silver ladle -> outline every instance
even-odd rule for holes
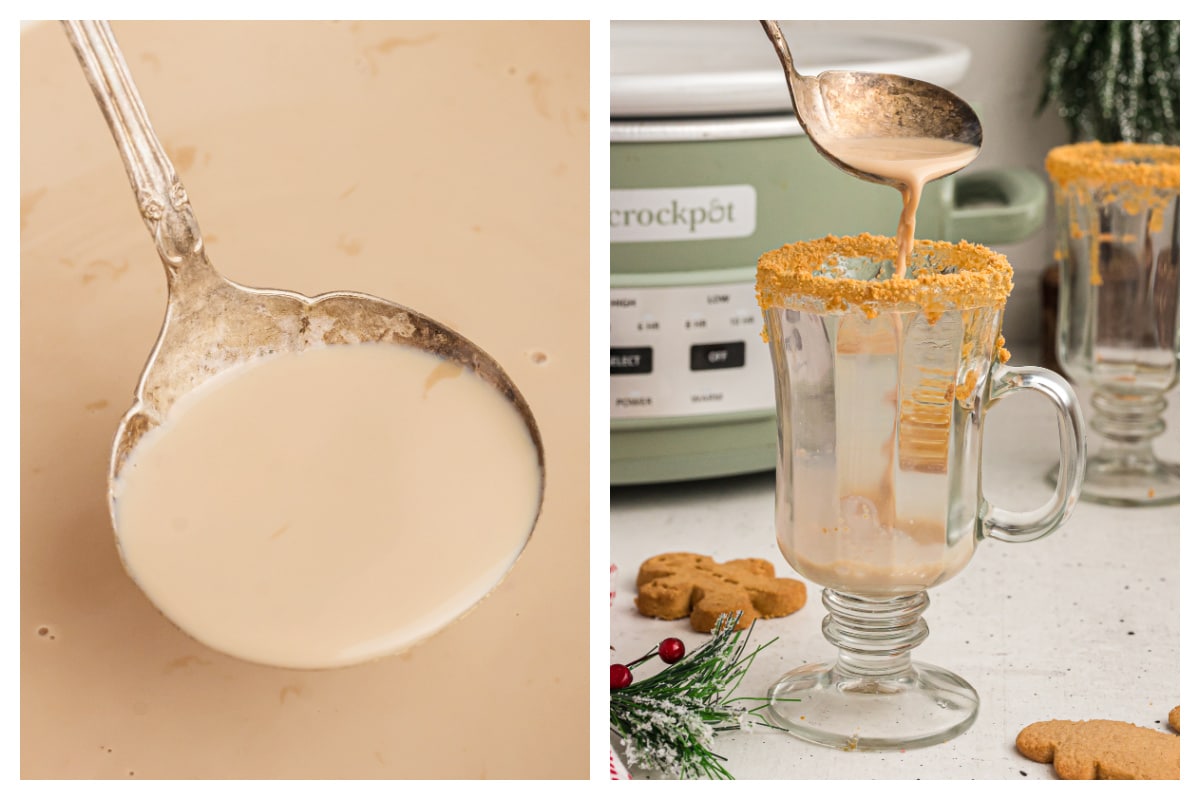
[[[787,42],[776,20],[760,20],[774,46],[787,78],[792,104],[798,119],[817,151],[840,169],[859,178],[904,190],[904,185],[895,179],[864,171],[843,162],[829,152],[836,140],[878,137],[909,137],[942,139],[980,147],[982,143],[982,126],[976,114],[965,101],[944,88],[923,81],[890,74],[849,71],[826,71],[813,78],[797,73]]]
[[[134,403],[118,425],[111,456],[109,479],[109,512],[116,530],[115,485],[130,453],[144,435],[160,425],[177,399],[219,373],[260,356],[333,344],[384,343],[415,347],[473,371],[508,399],[522,418],[539,456],[538,511],[539,515],[545,479],[543,442],[530,408],[510,378],[492,357],[454,330],[404,306],[358,292],[334,292],[308,297],[291,291],[248,288],[222,277],[210,262],[188,196],[155,133],[108,23],[101,21],[67,21],[63,24],[119,149],[143,219],[150,232],[166,272],[168,292],[165,320],[136,388]]]

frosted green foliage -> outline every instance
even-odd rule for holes
[[[715,736],[720,733],[764,724],[758,714],[763,702],[752,708],[744,707],[732,696],[756,655],[771,642],[759,646],[747,654],[745,650],[753,625],[745,633],[735,630],[741,611],[732,616],[721,615],[712,631],[712,638],[680,660],[652,676],[610,693],[610,728],[617,737],[629,767],[641,767],[674,778],[728,779],[733,777],[723,764],[725,759],[712,751]]]
[[[1038,111],[1053,104],[1067,124],[1072,141],[1130,142],[1178,145],[1180,127],[1180,22],[1176,21],[1055,21],[1047,23],[1048,39],[1045,57],[1046,80]]]

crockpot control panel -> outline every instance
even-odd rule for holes
[[[610,295],[610,414],[612,419],[679,417],[774,409],[773,380],[768,347],[761,339],[762,319],[756,300],[754,282],[657,287],[612,288]]]

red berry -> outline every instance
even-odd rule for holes
[[[612,664],[610,667],[610,690],[616,690],[625,688],[631,685],[633,677],[630,669],[626,666],[622,664]]]
[[[683,642],[677,638],[668,638],[661,642],[658,649],[658,654],[663,661],[668,664],[672,664],[682,659],[685,653],[685,647]]]

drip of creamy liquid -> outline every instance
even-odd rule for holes
[[[896,275],[903,275],[913,246],[917,210],[924,184],[953,173],[971,163],[980,151],[978,146],[949,140],[923,137],[860,137],[856,138],[834,138],[821,144],[835,158],[856,169],[894,181],[900,185],[903,205],[897,232],[898,257],[896,267]]]
[[[538,453],[522,417],[500,392],[477,376],[414,347],[360,343],[266,357],[220,374],[178,400],[163,423],[135,446],[113,489],[118,542],[128,571],[152,601],[174,623],[206,645],[248,661],[295,668],[337,667],[392,653],[430,635],[471,608],[502,579],[524,547],[539,510],[541,479]]]

